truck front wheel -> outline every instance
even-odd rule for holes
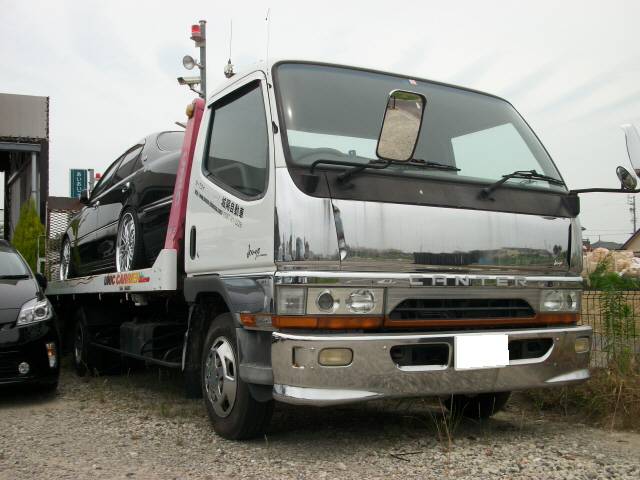
[[[269,422],[273,408],[273,402],[258,402],[252,397],[247,384],[240,379],[235,328],[231,314],[226,313],[219,316],[211,323],[204,343],[201,360],[202,389],[204,400],[210,420],[216,433],[227,439],[238,440],[252,438],[264,433]]]
[[[489,418],[504,408],[510,397],[510,392],[494,392],[492,393],[482,393],[474,396],[460,395],[453,395],[444,400],[443,402],[448,410],[455,415],[459,414],[465,417],[477,420],[484,420]]]

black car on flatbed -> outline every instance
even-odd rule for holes
[[[152,265],[164,244],[176,175],[184,135],[183,131],[164,131],[147,136],[128,149],[112,163],[91,192],[83,191],[80,200],[84,205],[83,209],[71,219],[69,227],[62,238],[59,280],[100,273],[128,271]]]
[[[18,252],[5,240],[0,240],[0,386],[29,383],[37,385],[46,390],[53,390],[57,387],[59,375],[59,362],[60,342],[53,307],[44,295],[46,284],[45,278],[38,274],[34,275],[26,262]]]

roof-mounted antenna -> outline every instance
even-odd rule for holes
[[[235,73],[233,70],[233,64],[231,63],[232,47],[232,37],[233,31],[232,18],[230,21],[230,27],[229,50],[229,55],[228,62],[224,69],[224,74],[226,78],[231,78]]]
[[[268,66],[269,60],[269,53],[270,33],[270,8],[268,8],[266,15],[265,21],[266,21],[267,32],[266,47],[266,63]]]

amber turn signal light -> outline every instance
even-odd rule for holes
[[[376,329],[381,327],[383,322],[383,316],[309,316],[303,315],[287,316],[283,315],[275,316],[270,316],[263,314],[241,314],[240,319],[244,326],[251,327],[267,326],[266,317],[271,319],[270,326],[282,329],[290,328],[313,329],[342,330],[371,329]]]

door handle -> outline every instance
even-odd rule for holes
[[[192,225],[190,232],[190,242],[189,240],[190,248],[190,257],[192,260],[195,259],[196,253],[196,227]]]
[[[128,192],[129,191],[131,187],[130,182],[127,182],[122,186],[121,191],[123,194]]]

